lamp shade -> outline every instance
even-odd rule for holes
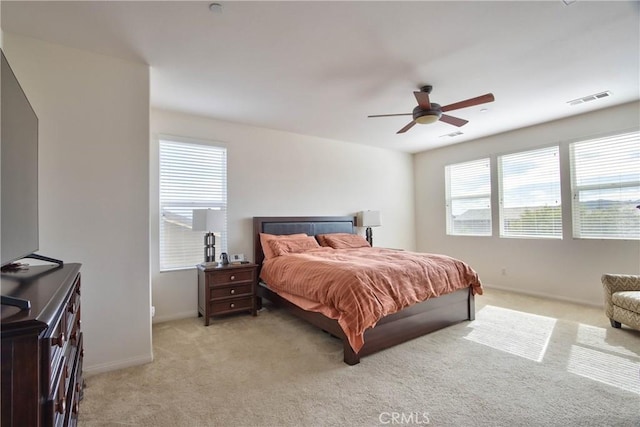
[[[196,231],[219,232],[224,230],[225,220],[225,216],[223,210],[207,209],[193,209],[193,215],[192,230]]]
[[[358,213],[358,222],[360,227],[374,227],[381,226],[380,211],[374,211],[368,210],[370,211],[362,211]]]

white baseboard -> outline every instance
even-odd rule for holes
[[[198,316],[198,310],[192,311],[194,310],[186,312],[174,313],[167,315],[156,315],[152,320],[153,324],[182,319],[196,317]]]
[[[112,362],[90,366],[83,366],[83,375],[86,377],[112,371],[131,367],[145,364],[153,362],[153,354],[148,354],[150,355],[136,357],[128,359]]]
[[[579,304],[593,307],[604,308],[604,301],[600,304],[589,301],[549,294],[545,293],[526,290],[518,289],[511,288],[497,285],[483,283],[483,287],[490,289],[494,289],[504,291],[521,294],[548,299],[561,301]]]

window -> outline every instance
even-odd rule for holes
[[[634,239],[640,239],[640,210],[636,208],[640,203],[640,131],[614,136],[573,143],[570,147],[572,174],[573,235],[577,238]]]
[[[446,182],[447,234],[452,235],[465,235],[488,236],[492,235],[491,210],[491,195],[490,162],[489,158],[445,166]]]
[[[562,227],[560,177],[559,152],[558,146],[499,156],[498,162],[500,197],[500,236],[507,237],[562,238]]]
[[[204,261],[204,232],[192,231],[192,210],[199,208],[218,208],[226,212],[227,197],[226,160],[226,148],[198,143],[189,143],[172,140],[159,139],[160,179],[159,191],[160,195],[160,271],[193,267]],[[219,239],[216,239],[216,254],[226,251],[226,225]]]

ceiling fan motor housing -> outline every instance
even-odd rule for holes
[[[416,123],[421,124],[428,124],[433,123],[439,120],[442,114],[441,107],[439,104],[431,102],[431,109],[426,110],[421,108],[420,106],[415,107],[413,111],[413,119]]]

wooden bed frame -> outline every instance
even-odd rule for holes
[[[350,365],[358,364],[361,356],[365,356],[460,322],[475,319],[474,297],[470,287],[413,305],[381,319],[374,328],[366,330],[364,336],[364,345],[358,353],[352,349],[346,336],[336,320],[327,317],[320,313],[304,310],[275,293],[260,281],[257,287],[259,307],[264,297],[275,305],[337,337],[343,341],[344,355],[344,362]],[[255,261],[260,267],[264,259],[259,234],[264,233],[281,235],[303,233],[313,236],[319,234],[343,232],[354,233],[355,217],[331,217],[254,217],[254,243]]]

